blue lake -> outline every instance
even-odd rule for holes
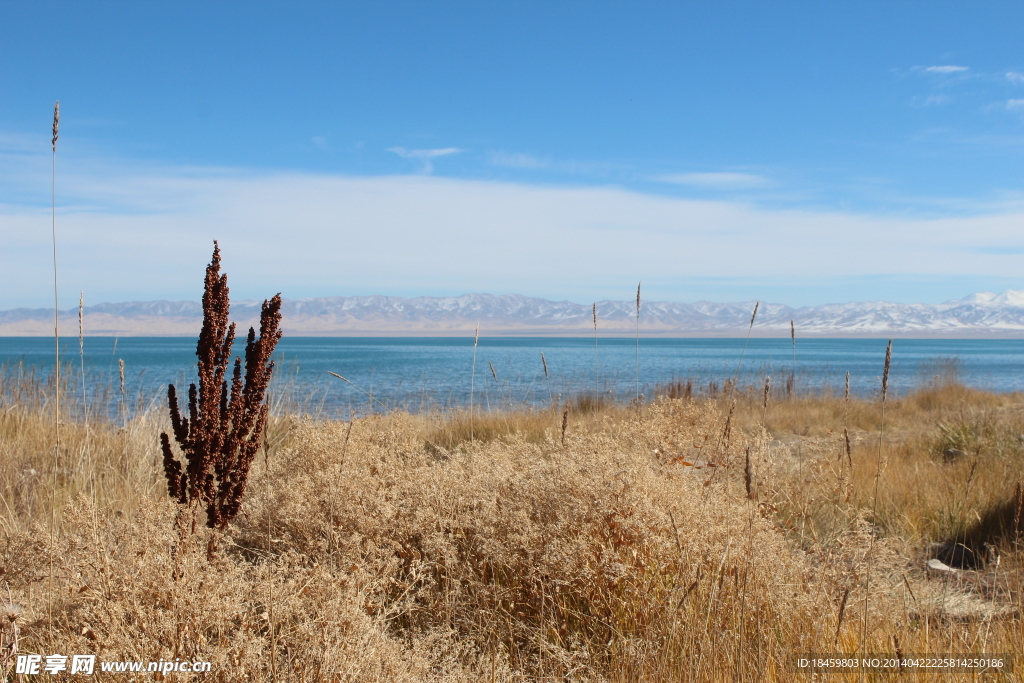
[[[783,390],[791,373],[795,391],[842,391],[847,371],[855,394],[868,395],[879,390],[886,339],[797,339],[795,350],[789,339],[639,339],[610,338],[597,340],[581,338],[480,338],[474,361],[473,338],[283,338],[279,345],[272,394],[285,407],[333,417],[397,407],[415,411],[469,406],[471,399],[479,410],[546,404],[595,389],[621,400],[634,397],[637,391],[649,397],[670,381],[691,382],[695,393],[706,392],[710,383],[721,386],[728,377],[739,377],[739,385],[761,386],[770,374],[775,391]],[[1024,340],[896,340],[889,387],[896,396],[954,373],[965,385],[1000,392],[1024,390]],[[120,399],[119,360],[125,363],[125,395],[135,410],[162,399],[168,382],[185,385],[195,377],[195,342],[192,338],[86,338],[83,345],[87,396],[99,392]],[[41,380],[52,373],[54,361],[53,338],[0,338],[0,364],[6,365],[5,381],[31,373]],[[61,339],[61,359],[70,393],[82,393],[78,337]],[[329,370],[349,379],[347,383],[328,375]],[[243,351],[245,341],[236,344],[235,353]]]

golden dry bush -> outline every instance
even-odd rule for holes
[[[83,496],[65,511],[64,532],[52,547],[40,529],[10,538],[1,556],[4,567],[20,566],[22,571],[5,573],[14,593],[29,605],[21,640],[21,651],[96,654],[100,660],[156,661],[161,660],[211,661],[213,673],[202,680],[308,680],[391,681],[458,680],[462,665],[457,643],[439,633],[425,633],[414,639],[397,640],[385,634],[383,622],[367,613],[367,595],[374,578],[354,568],[338,573],[301,554],[289,551],[275,555],[273,561],[234,549],[211,552],[210,538],[218,532],[201,528],[194,534],[183,534],[167,521],[175,516],[176,506],[161,501],[145,503],[132,515],[104,519]],[[58,587],[52,622],[37,605],[47,580],[47,561],[55,562]]]
[[[690,404],[665,401],[592,433],[570,435],[564,447],[552,429],[545,443],[532,443],[514,435],[449,451],[424,451],[415,418],[398,414],[355,422],[345,448],[345,425],[298,424],[291,448],[257,478],[239,544],[264,552],[296,551],[332,567],[358,567],[380,578],[374,603],[396,632],[418,633],[446,627],[472,643],[473,649],[509,661],[515,669],[541,676],[627,676],[680,674],[709,640],[718,640],[721,652],[749,650],[742,660],[752,667],[779,667],[789,628],[808,628],[817,610],[810,565],[788,550],[784,537],[750,504],[723,495],[734,482],[709,467],[694,468],[661,454],[658,444],[706,443],[716,413]],[[777,630],[764,631],[763,623],[783,624],[785,612],[804,615]],[[706,667],[722,666],[703,653]],[[780,578],[791,585],[777,589]]]

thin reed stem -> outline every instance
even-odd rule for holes
[[[843,433],[845,453],[849,470],[850,485],[852,489],[853,473],[852,452],[848,428],[849,426],[849,409],[850,387],[850,372],[847,371],[845,377],[843,413]],[[850,491],[847,491],[847,499],[850,495]]]
[[[471,374],[470,416],[470,440],[473,441],[475,436],[474,432],[475,412],[474,400],[475,384],[475,370],[477,351],[479,336],[479,323],[477,323],[474,335],[473,348],[473,356]]]
[[[791,319],[790,323],[791,329],[791,342],[793,355],[794,369],[796,362],[796,354],[795,331],[795,327],[794,320]]]
[[[763,405],[762,426],[766,428],[766,419],[767,409],[769,401],[771,378],[770,376],[766,376],[764,385],[763,396]]]
[[[865,576],[864,614],[862,628],[862,648],[866,646],[868,619],[868,605],[870,594],[870,581],[873,558],[873,550],[877,534],[877,501],[882,462],[882,452],[884,437],[885,413],[885,402],[887,394],[889,373],[891,365],[892,339],[890,338],[886,349],[882,381],[880,428],[876,464],[876,469],[872,502],[872,523],[874,527],[868,552],[868,558]]]
[[[54,324],[55,346],[55,436],[57,457],[59,460],[60,438],[59,423],[60,401],[59,322],[58,324],[59,309],[57,257],[55,222],[55,173],[56,145],[58,137],[59,117],[59,101],[57,101],[54,108],[51,165],[51,229],[54,291]]]
[[[123,426],[127,426],[127,409],[125,387],[125,365],[124,360],[119,358],[118,360],[119,382],[120,404],[120,410]]]
[[[601,390],[600,386],[599,371],[598,338],[597,321],[596,302],[593,302],[592,309],[593,323],[595,347],[595,397],[600,396]]]
[[[541,354],[541,358],[544,375],[548,393],[549,397],[549,401],[553,409],[554,404],[551,390],[549,374],[548,368],[545,355],[542,351]]]
[[[273,587],[274,577],[273,564],[270,564],[269,569],[270,579],[267,583],[268,587],[267,613],[268,621],[268,634],[270,638],[270,652],[271,680],[276,683],[277,679],[276,652],[276,628],[274,614],[274,600]],[[263,444],[266,484],[268,495],[273,489],[269,467],[269,444],[264,433]],[[274,507],[270,506],[267,517],[267,527],[266,542],[268,551],[272,549],[272,530],[274,514]],[[332,494],[331,507],[331,518],[333,530],[333,508],[334,500]],[[328,537],[329,543],[333,545],[333,534]],[[351,419],[349,425],[349,433],[351,430]],[[347,448],[347,436],[345,445]]]
[[[640,398],[639,367],[639,324],[640,316],[641,294],[641,284],[639,281],[638,284],[636,299],[636,343],[635,360],[636,382],[636,395],[635,399],[639,404]]]
[[[331,371],[327,371],[328,374],[342,380],[368,396],[371,402],[371,407],[373,402],[375,402],[388,411],[388,406],[372,395],[373,394],[345,377]]]
[[[794,320],[791,319],[790,324],[792,353],[793,357],[793,362],[787,389],[787,394],[792,393],[794,389],[795,381],[795,373],[797,365],[796,345],[795,338],[795,325]]]
[[[82,391],[82,400],[84,424],[88,427],[88,405],[86,389],[84,359],[84,291],[80,291],[80,297],[78,314],[80,362],[81,369]]]
[[[53,563],[53,546],[56,523],[56,505],[57,473],[60,461],[60,372],[59,349],[59,329],[58,325],[59,307],[55,219],[55,168],[56,150],[59,128],[59,99],[54,106],[52,129],[51,184],[51,231],[53,251],[54,313],[55,359],[54,412],[55,455],[53,465],[51,492],[50,564],[49,588],[47,596],[47,609],[48,619],[52,621]]]
[[[745,355],[751,334],[753,325],[755,321],[759,306],[760,301],[757,301],[753,310],[747,333],[734,376],[733,388],[738,381],[741,368]]]

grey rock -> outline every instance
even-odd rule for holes
[[[958,570],[949,566],[937,559],[929,559],[927,563],[927,568],[932,571],[951,574],[955,574]]]

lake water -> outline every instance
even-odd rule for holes
[[[696,394],[708,391],[709,383],[721,386],[728,377],[739,377],[739,385],[763,386],[765,376],[771,375],[775,392],[783,390],[791,373],[795,391],[842,390],[849,371],[852,391],[860,396],[879,391],[886,339],[797,339],[795,350],[788,339],[640,339],[638,350],[634,339],[599,339],[596,348],[593,338],[480,338],[474,361],[473,338],[284,338],[278,346],[273,395],[291,408],[337,418],[395,407],[416,411],[469,406],[471,399],[479,410],[543,404],[600,388],[602,393],[623,400],[641,393],[649,397],[671,380],[690,381]],[[1024,390],[1024,340],[896,340],[893,344],[890,390],[896,396],[954,373],[965,385],[1000,392]],[[87,394],[120,400],[119,359],[125,362],[125,402],[136,410],[163,398],[169,381],[183,389],[195,376],[195,340],[188,338],[85,338],[84,349]],[[5,380],[31,373],[41,379],[53,373],[53,338],[0,338],[0,364],[6,365]],[[65,374],[72,394],[81,392],[78,338],[61,339],[61,363],[72,364]],[[329,370],[349,379],[347,383],[328,375]],[[244,341],[236,344],[235,353],[244,350]]]

